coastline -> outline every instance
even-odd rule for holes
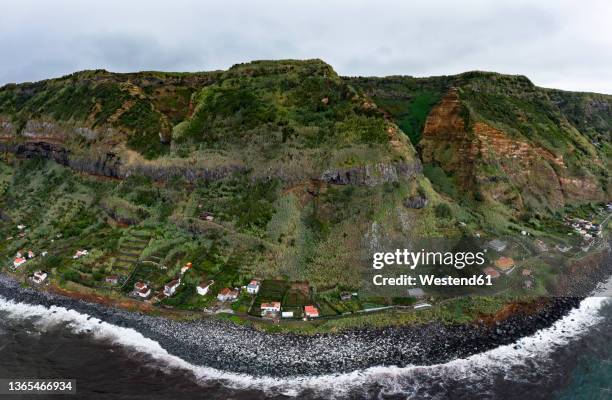
[[[377,366],[431,365],[469,356],[503,345],[511,344],[518,339],[550,326],[568,313],[580,303],[581,298],[561,298],[553,300],[543,310],[533,315],[513,315],[501,322],[491,325],[446,325],[435,323],[417,326],[394,327],[381,329],[362,329],[336,334],[319,334],[311,336],[303,336],[292,334],[269,334],[229,322],[209,319],[190,322],[181,322],[114,309],[19,287],[17,283],[2,277],[0,281],[0,296],[17,302],[44,306],[50,309],[51,313],[63,313],[62,307],[116,326],[134,329],[144,336],[157,342],[170,353],[194,364],[231,372],[260,376],[284,377],[316,375],[347,372]]]
[[[531,304],[511,304],[493,318],[483,317],[480,321],[467,324],[446,324],[435,322],[421,324],[349,329],[334,333],[319,333],[308,335],[293,333],[271,333],[217,318],[202,318],[190,321],[157,316],[96,303],[94,297],[74,299],[61,294],[24,287],[10,276],[0,273],[0,299],[10,302],[46,307],[40,312],[56,314],[61,322],[71,323],[75,313],[81,318],[98,320],[98,324],[106,323],[116,327],[132,329],[146,338],[156,342],[169,353],[195,365],[232,373],[263,377],[294,377],[344,373],[376,367],[428,366],[466,358],[516,341],[549,327],[578,307],[581,302],[599,283],[608,280],[612,271],[611,254],[608,248],[599,260],[582,269],[566,288],[567,296],[547,298]]]

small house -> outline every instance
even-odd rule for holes
[[[281,313],[281,317],[284,318],[293,318],[294,316],[294,312],[292,311],[284,311]]]
[[[229,288],[224,288],[218,293],[217,298],[218,300],[223,302],[228,301],[232,301],[238,298],[239,293],[237,290],[233,290]]]
[[[34,258],[35,257],[35,253],[33,251],[29,250],[27,254],[27,258],[30,259]]]
[[[189,262],[182,267],[180,272],[182,276],[183,275],[192,268],[192,264],[193,263]]]
[[[247,286],[247,291],[249,294],[253,294],[253,295],[258,293],[260,288],[260,284],[259,281],[255,280],[252,280]]]
[[[19,225],[17,225],[17,229],[19,230],[23,230],[27,227],[25,225],[21,224]]]
[[[34,283],[39,284],[41,284],[47,279],[48,275],[48,274],[42,271],[38,271],[34,272],[32,279]]]
[[[89,254],[88,251],[89,250],[77,250],[74,256],[73,255],[73,259],[78,259]]]
[[[110,275],[105,278],[105,282],[109,284],[115,285],[118,284],[119,278],[117,275]]]
[[[352,294],[348,292],[343,292],[340,294],[340,298],[342,301],[346,301],[351,300]]]
[[[207,294],[208,294],[210,288],[214,283],[213,279],[209,281],[203,282],[198,285],[196,289],[198,294],[202,296],[204,296]]]
[[[495,266],[500,270],[504,272],[508,273],[514,268],[515,264],[513,258],[503,256],[501,257],[495,261]]]
[[[137,282],[134,284],[134,288],[137,292],[138,291],[148,286],[145,283],[141,282]]]
[[[279,302],[265,302],[267,303],[262,303],[260,306],[261,312],[261,316],[265,318],[272,318],[276,316],[280,313],[281,307],[281,303]]]
[[[26,263],[27,260],[25,258],[21,257],[16,257],[13,263],[15,269]]]
[[[211,222],[214,221],[214,216],[212,213],[208,212],[202,212],[200,215],[200,219]]]
[[[311,305],[308,305],[304,307],[304,313],[306,317],[313,318],[318,318],[319,316],[319,310],[315,307]]]
[[[425,293],[422,288],[411,288],[413,289],[408,289],[408,296],[417,298],[421,298],[425,296]]]
[[[165,285],[164,290],[164,294],[169,297],[173,295],[176,291],[178,287],[180,284],[180,279],[178,279],[172,281]]]
[[[483,270],[484,273],[494,279],[498,278],[500,277],[500,273],[495,269],[491,267],[488,267]]]
[[[151,290],[146,284],[145,287],[137,291],[138,296],[142,298],[148,298],[151,294]]]

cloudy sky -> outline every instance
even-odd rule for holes
[[[63,75],[77,70],[101,68],[119,72],[145,70],[195,71],[227,68],[235,63],[258,59],[299,58],[322,58],[343,75],[385,75],[398,74],[420,76],[451,74],[476,69],[528,75],[537,85],[565,89],[612,93],[612,1],[520,0],[474,1],[395,1],[271,0],[175,1],[0,0],[0,83],[30,81]]]

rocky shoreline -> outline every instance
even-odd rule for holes
[[[439,323],[430,323],[421,325],[358,329],[334,333],[310,335],[279,333],[275,334],[262,332],[250,327],[210,318],[189,322],[172,320],[104,306],[23,287],[11,277],[0,274],[0,296],[10,300],[33,305],[56,306],[74,310],[117,326],[134,329],[144,336],[156,341],[170,353],[195,365],[211,367],[219,370],[256,376],[289,377],[340,373],[382,366],[432,365],[470,356],[503,345],[511,344],[522,338],[550,326],[578,306],[583,298],[593,291],[597,284],[609,278],[612,270],[609,247],[596,262],[594,258],[588,268],[582,265],[580,277],[568,289],[569,296],[546,299],[541,306],[529,307],[527,312],[519,307],[513,309],[502,319],[492,319],[485,323],[446,325]]]
[[[206,319],[193,322],[181,322],[114,309],[20,287],[18,283],[4,276],[0,276],[0,296],[23,303],[64,307],[86,314],[117,326],[135,329],[143,335],[158,342],[169,352],[193,364],[215,368],[220,370],[259,376],[281,376],[314,375],[347,372],[374,366],[430,365],[468,356],[510,343],[549,326],[579,304],[582,298],[556,298],[537,313],[530,315],[513,315],[503,321],[488,325],[446,325],[435,323],[417,326],[393,327],[381,329],[362,329],[333,334],[322,334],[307,336],[292,334],[270,334],[228,322],[211,319]]]

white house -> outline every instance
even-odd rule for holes
[[[88,250],[77,250],[74,256],[73,255],[73,259],[77,259],[83,256],[89,255]]]
[[[284,311],[281,313],[281,317],[284,318],[293,318],[294,316],[294,312],[292,311]]]
[[[239,293],[237,290],[233,290],[228,288],[223,288],[218,294],[217,299],[220,301],[229,301],[234,300],[238,298]]]
[[[33,251],[29,250],[27,254],[27,258],[30,259],[35,257],[35,253]]]
[[[26,263],[27,260],[25,258],[21,257],[16,257],[13,263],[15,269]]]
[[[274,313],[280,312],[280,302],[278,301],[273,301],[269,303],[261,303],[261,312],[267,311],[268,312],[276,312]]]
[[[422,288],[411,288],[413,289],[408,289],[408,295],[412,297],[419,298],[421,298],[425,296],[425,293]]]
[[[176,291],[181,282],[180,279],[178,279],[172,281],[165,285],[164,290],[164,294],[169,297],[173,295]]]
[[[137,291],[138,296],[145,298],[149,297],[151,294],[151,290],[146,284],[145,287]]]
[[[214,281],[212,279],[211,281],[203,282],[198,285],[196,289],[198,294],[202,296],[204,296],[207,294],[208,294],[210,288],[214,283]]]
[[[266,302],[268,303],[263,303],[260,305],[261,313],[262,317],[270,316],[274,316],[278,314],[280,312],[281,308],[281,303],[279,302]]]
[[[256,280],[252,280],[247,286],[247,292],[250,294],[257,294],[259,290],[260,286],[259,282]]]
[[[47,279],[48,275],[47,273],[41,271],[37,271],[35,272],[34,273],[32,279],[36,284],[41,284]]]
[[[192,268],[192,263],[190,262],[186,264],[182,267],[180,272],[182,276],[183,275]]]

